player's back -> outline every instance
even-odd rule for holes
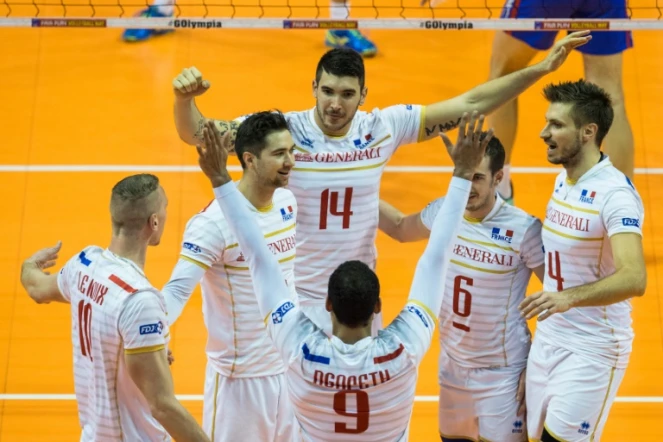
[[[378,337],[367,337],[352,345],[346,344],[335,336],[330,339],[301,312],[297,310],[296,326],[292,326],[290,335],[285,338],[296,347],[286,352],[290,360],[287,375],[290,397],[295,407],[297,418],[302,427],[302,437],[306,441],[407,441],[408,428],[415,396],[418,365],[429,346],[434,326],[433,318],[418,305],[409,302],[405,308],[389,326],[378,332]],[[281,306],[276,311],[278,317],[273,326],[278,329],[283,316],[293,307]]]
[[[190,219],[186,227],[181,255],[186,259],[206,269],[201,284],[203,299],[203,313],[209,335],[206,348],[209,361],[217,372],[229,377],[239,378],[276,375],[285,372],[283,362],[266,333],[265,325],[258,308],[248,264],[241,248],[218,204],[213,203]],[[295,235],[298,206],[293,194],[289,189],[279,188],[274,193],[271,206],[261,210],[256,209],[247,199],[242,200],[252,212],[262,231],[268,246],[280,263],[284,279],[291,290],[293,302],[297,300],[294,276],[294,264],[296,253]]]
[[[517,307],[524,298],[533,269],[541,266],[544,262],[541,240],[541,222],[521,209],[508,205],[498,195],[493,209],[481,220],[464,217],[458,234],[454,239],[445,287],[445,293],[440,314],[440,341],[443,351],[459,365],[469,368],[479,368],[517,366],[525,366],[530,345],[530,332]],[[421,221],[430,229],[444,199],[439,198],[427,206],[421,213]]]
[[[610,236],[619,233],[641,233],[644,211],[640,197],[630,181],[605,158],[582,176],[577,182],[571,182],[563,171],[557,178],[554,191],[547,208],[542,234],[545,251],[546,267],[544,290],[554,292],[595,282],[614,273],[616,269],[613,257]],[[553,315],[537,325],[537,332],[546,340],[589,356],[608,365],[625,368],[630,353],[633,337],[630,314],[631,308],[630,301],[626,300],[606,306],[572,308],[566,312]]]
[[[298,252],[295,264],[297,290],[304,302],[308,300],[325,302],[327,283],[333,269],[347,260],[357,259],[374,268],[376,257],[375,243],[379,213],[379,188],[382,175],[387,162],[400,145],[417,142],[421,131],[422,111],[421,106],[398,105],[366,112],[358,110],[353,119],[347,135],[339,137],[325,135],[315,122],[315,109],[285,114],[298,150],[295,155],[297,164],[291,173],[288,188],[293,191],[300,207],[297,228],[297,242]]]
[[[159,423],[152,417],[148,403],[129,375],[124,359],[125,353],[137,353],[160,350],[165,347],[168,337],[168,321],[155,321],[150,318],[165,318],[165,304],[160,293],[152,287],[140,268],[133,263],[99,247],[90,246],[69,261],[61,270],[58,280],[60,291],[71,302],[75,389],[82,431],[81,441],[156,441],[169,440],[168,435]],[[134,336],[122,335],[122,329],[131,329]]]

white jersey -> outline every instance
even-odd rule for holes
[[[405,441],[415,396],[418,365],[428,349],[435,325],[435,318],[418,302],[410,301],[394,321],[375,337],[368,337],[350,346],[334,336],[330,339],[297,307],[287,300],[278,304],[267,319],[269,331],[289,366],[286,373],[289,394],[302,430],[302,441]]]
[[[327,286],[331,273],[342,263],[349,260],[359,260],[374,268],[376,260],[375,242],[379,217],[379,190],[382,174],[388,161],[400,145],[416,142],[424,137],[424,107],[415,105],[397,105],[369,112],[357,111],[346,136],[340,137],[326,136],[316,123],[314,117],[315,109],[285,113],[297,150],[295,156],[296,164],[291,173],[288,188],[292,190],[300,206],[297,228],[298,253],[295,262],[296,287],[301,301],[323,303],[327,295]]]
[[[186,225],[181,253],[181,257],[206,269],[201,282],[204,318],[209,334],[206,350],[210,362],[217,372],[225,376],[238,378],[276,375],[285,372],[285,367],[267,334],[264,320],[259,311],[248,265],[236,238],[217,204],[213,201],[206,209],[192,217]],[[296,300],[294,273],[295,251],[295,228],[297,213],[297,203],[292,193],[288,189],[278,188],[274,193],[272,206],[258,210],[244,197],[243,201],[254,213],[270,249],[280,261],[284,279],[292,292],[292,299]]]
[[[565,171],[558,175],[552,197],[549,202],[543,227],[543,243],[545,248],[546,268],[544,290],[554,292],[594,282],[615,273],[615,268],[610,239],[615,234],[629,232],[641,235],[644,211],[641,199],[631,182],[605,158],[588,171],[576,183],[568,180]],[[630,300],[626,300],[607,306],[574,308],[564,313],[555,314],[537,325],[537,333],[543,340],[612,367],[626,368],[631,350],[633,337]]]
[[[159,291],[152,287],[141,269],[131,261],[118,257],[111,252],[95,246],[90,246],[68,261],[60,272],[57,279],[60,292],[71,303],[75,390],[82,433],[80,440],[84,442],[148,440],[152,441],[171,440],[160,424],[152,417],[148,403],[129,375],[124,358],[125,354],[159,351],[166,348],[169,338],[169,331],[164,300]]]
[[[488,368],[514,366],[525,367],[530,346],[531,336],[525,319],[521,316],[518,306],[525,297],[532,270],[544,264],[540,220],[520,209],[507,204],[498,195],[493,209],[481,220],[464,217],[459,233],[455,238],[445,287],[445,294],[439,315],[441,347],[458,365],[469,368]],[[421,213],[421,220],[429,230],[445,198],[439,198],[428,205]]]
[[[269,334],[288,368],[286,375],[290,397],[305,440],[348,441],[407,441],[407,431],[415,395],[418,365],[430,344],[435,324],[434,311],[439,311],[451,244],[461,222],[461,209],[467,200],[471,186],[471,181],[453,177],[450,183],[446,201],[434,225],[428,245],[418,262],[406,306],[393,322],[376,337],[369,336],[352,345],[345,344],[335,338],[330,339],[289,299],[290,293],[281,276],[278,262],[265,246],[260,230],[251,213],[240,203],[240,194],[232,182],[213,189],[222,212],[231,215],[229,223],[245,248],[250,262],[258,306],[265,318]]]

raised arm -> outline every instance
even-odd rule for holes
[[[173,81],[173,86],[175,98],[174,105],[174,116],[177,133],[183,141],[188,144],[193,145],[203,142],[202,133],[205,123],[209,121],[214,121],[215,125],[222,135],[229,131],[231,135],[231,145],[234,145],[234,141],[239,123],[235,121],[215,120],[208,120],[198,109],[195,102],[195,97],[203,94],[210,88],[210,81],[204,80],[201,73],[194,66],[183,70]]]
[[[482,114],[478,119],[480,124],[476,125],[477,112],[472,115],[469,128],[467,128],[468,118],[467,114],[462,115],[456,147],[451,146],[450,141],[443,134],[443,138],[455,165],[453,176],[448,191],[441,207],[433,223],[426,249],[418,262],[410,291],[409,300],[425,306],[432,317],[436,318],[441,307],[447,270],[451,252],[452,242],[460,228],[464,211],[470,192],[474,171],[482,160],[486,147],[492,136],[492,129],[482,142],[480,138],[484,118]]]
[[[425,131],[419,141],[430,139],[445,131],[453,129],[458,126],[461,116],[466,109],[474,109],[483,114],[488,114],[518,96],[544,76],[558,69],[566,59],[571,50],[588,42],[591,38],[588,31],[582,31],[569,34],[555,44],[545,59],[534,65],[482,84],[459,96],[429,105],[425,109]]]
[[[237,189],[228,172],[226,164],[228,154],[227,149],[230,145],[230,134],[221,136],[211,122],[207,122],[203,131],[204,145],[197,147],[200,167],[210,180],[218,203],[238,241],[249,266],[251,273],[254,290],[261,314],[264,318],[271,313],[273,308],[282,301],[291,298],[290,292],[285,282],[281,268],[276,258],[268,248],[263,235],[254,216],[247,207],[246,200]]]
[[[61,247],[61,242],[57,242],[56,246],[43,249],[37,252],[23,262],[21,270],[21,283],[31,298],[37,303],[41,303],[60,302],[64,303],[68,302],[61,292],[57,283],[58,274],[51,274],[44,270],[54,266],[58,257],[58,253]]]
[[[390,204],[380,199],[379,208],[379,229],[393,239],[402,243],[419,241],[428,238],[430,233],[421,220],[420,213],[406,215]]]

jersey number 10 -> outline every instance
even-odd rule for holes
[[[353,213],[351,209],[352,198],[353,192],[353,188],[349,187],[345,189],[343,207],[342,211],[339,211],[338,202],[340,192],[327,189],[323,191],[321,195],[320,216],[319,230],[327,230],[328,215],[337,216],[342,216],[342,228],[347,230],[350,226],[350,218]]]
[[[92,305],[82,300],[78,304],[78,323],[80,346],[82,355],[93,361],[91,345],[91,332],[92,310]]]

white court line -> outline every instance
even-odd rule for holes
[[[201,173],[199,166],[149,165],[35,165],[18,165],[0,165],[0,173],[23,172],[133,172],[170,173],[174,172],[195,173]],[[385,171],[395,173],[401,172],[412,173],[451,173],[454,169],[450,166],[387,166]],[[557,174],[562,171],[562,167],[512,167],[509,172],[513,173],[546,174]],[[663,175],[663,168],[635,168],[635,174]],[[227,168],[232,172],[241,172],[241,166],[232,165]]]
[[[24,401],[47,400],[54,401],[71,400],[75,400],[75,395],[71,394],[0,394],[0,401],[6,400],[19,401]],[[625,403],[663,403],[663,397],[658,396],[626,397],[617,397],[615,401]],[[203,395],[176,395],[177,399],[183,401],[203,401]],[[438,402],[438,396],[415,396],[415,402]]]

